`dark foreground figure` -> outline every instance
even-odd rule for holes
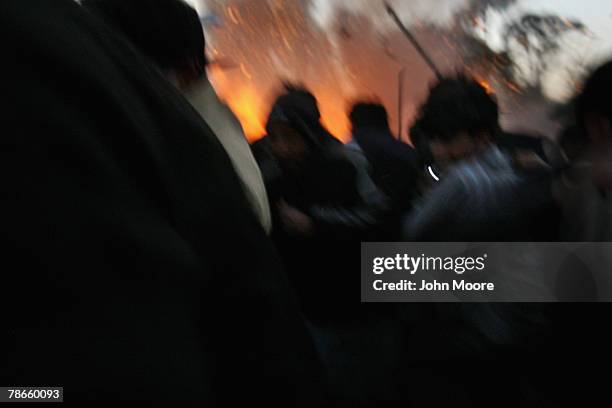
[[[3,54],[2,95],[11,108],[3,117],[2,148],[4,206],[1,220],[4,252],[2,256],[2,320],[0,382],[4,385],[65,386],[65,401],[80,407],[141,403],[147,406],[241,406],[245,401],[252,405],[317,407],[321,396],[316,381],[320,380],[314,351],[272,246],[252,213],[227,155],[210,130],[179,94],[126,42],[70,0],[5,0],[0,3]]]

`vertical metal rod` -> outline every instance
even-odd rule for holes
[[[403,101],[404,99],[403,94],[404,88],[405,72],[405,68],[402,68],[398,74],[398,140],[402,141],[403,121]]]
[[[385,3],[386,10],[393,19],[400,29],[404,35],[405,35],[415,48],[429,67],[435,74],[438,79],[444,78],[436,65],[414,36],[402,22],[397,14],[391,6],[387,3]]]

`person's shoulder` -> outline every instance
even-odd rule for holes
[[[345,145],[345,148],[351,151],[356,151],[362,153],[363,153],[363,150],[357,141],[353,138]]]
[[[481,189],[483,185],[490,183],[496,179],[516,178],[516,171],[512,165],[512,159],[505,153],[496,148],[478,156],[467,159],[456,164],[449,173],[453,177],[466,188],[471,189]]]
[[[341,147],[340,151],[342,156],[355,165],[359,167],[364,166],[368,166],[368,160],[363,150],[360,146],[355,140],[351,140],[350,142],[345,145]]]
[[[473,161],[463,161],[453,166],[447,173],[441,182],[441,184],[452,185],[456,188],[468,189],[478,184],[479,171],[478,164]]]
[[[190,86],[184,93],[185,96],[194,107],[201,113],[221,111],[225,106],[221,100],[218,97],[212,85],[207,78],[203,78]]]

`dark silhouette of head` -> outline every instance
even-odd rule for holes
[[[612,61],[611,61],[596,69],[586,82],[582,92],[577,99],[576,106],[576,115],[581,128],[593,143],[597,144],[602,143],[609,143],[612,138],[612,103],[610,103],[612,87]]]
[[[612,88],[612,61],[598,68],[588,79],[581,94],[577,99],[576,114],[579,125],[587,140],[585,151],[585,155],[591,163],[591,171],[594,184],[603,191],[612,189],[612,107],[610,101],[610,92]]]
[[[99,16],[111,26],[125,35],[139,51],[146,55],[166,73],[171,73],[178,77],[179,82],[192,80],[205,75],[206,58],[205,53],[205,41],[203,29],[197,12],[182,0],[82,0],[82,6]]]
[[[431,88],[429,97],[421,109],[417,119],[420,131],[424,133],[431,145],[431,150],[438,164],[442,166],[467,157],[482,151],[495,141],[495,137],[499,129],[499,112],[497,103],[493,97],[477,82],[464,76],[460,76],[453,78],[444,78]]]
[[[310,149],[324,149],[341,144],[329,133],[320,122],[320,113],[316,97],[310,91],[303,87],[286,83],[284,91],[275,101],[267,122],[266,127],[269,136],[274,138],[283,136],[277,131],[279,122],[285,127],[289,127],[299,134]]]
[[[355,103],[351,109],[349,116],[353,130],[367,128],[382,129],[386,131],[390,130],[389,128],[388,115],[386,109],[381,103],[360,101]]]
[[[284,86],[284,91],[277,99],[274,104],[274,106],[283,110],[300,116],[301,118],[310,122],[318,122],[321,116],[317,100],[313,93],[309,91],[306,87],[297,84],[285,83]]]

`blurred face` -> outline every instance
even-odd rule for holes
[[[440,169],[444,169],[456,163],[471,157],[483,151],[489,144],[488,139],[485,134],[475,137],[466,132],[461,132],[452,137],[450,141],[431,140],[431,150],[435,163]]]

